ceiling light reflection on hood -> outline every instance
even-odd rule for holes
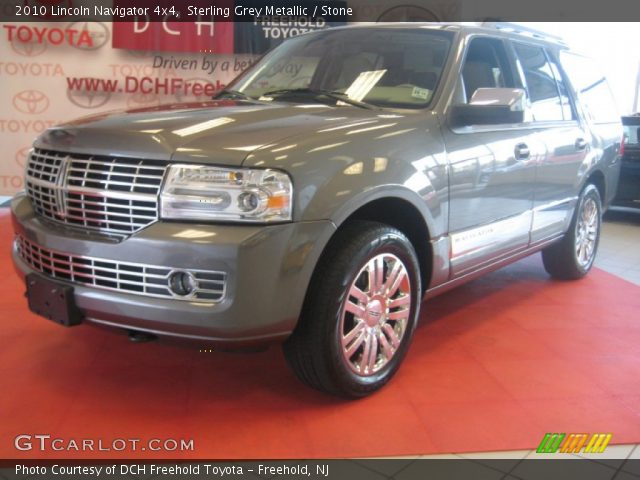
[[[171,131],[174,134],[183,137],[192,135],[198,133],[221,126],[235,121],[236,120],[228,117],[222,117],[214,119],[199,123],[180,129]]]

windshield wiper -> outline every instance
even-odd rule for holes
[[[300,88],[287,88],[283,89],[279,89],[265,92],[260,97],[266,97],[276,95],[282,95],[291,94],[295,95],[300,94],[305,95],[322,96],[354,106],[367,109],[380,109],[377,106],[350,98],[345,92],[320,89]]]
[[[258,100],[248,95],[243,92],[236,90],[227,90],[225,89],[216,94],[212,99],[218,99],[222,98],[226,96],[230,98],[239,98],[252,101],[256,101]]]

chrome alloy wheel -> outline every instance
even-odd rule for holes
[[[400,346],[406,330],[411,308],[411,282],[405,266],[399,258],[389,253],[382,253],[370,259],[364,267],[359,271],[350,287],[341,310],[339,332],[341,339],[343,359],[352,371],[359,376],[369,376],[379,371],[393,358]]]
[[[576,253],[576,257],[578,262],[582,268],[588,268],[592,262],[594,257],[597,243],[600,219],[598,208],[596,202],[593,198],[586,198],[583,204],[576,223],[575,249]]]

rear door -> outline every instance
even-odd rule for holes
[[[548,49],[541,45],[513,41],[512,43],[520,72],[530,101],[532,117],[530,123],[536,133],[537,138],[546,146],[546,155],[542,156],[536,167],[536,174],[531,235],[531,243],[535,244],[563,233],[568,228],[579,191],[580,173],[584,166],[585,158],[591,150],[592,140],[588,130],[579,122],[574,105],[568,94],[566,83],[557,62]]]
[[[456,277],[503,257],[527,248],[531,226],[536,162],[544,152],[544,148],[525,126],[519,124],[474,126],[454,129],[446,125],[443,130],[450,170],[450,212],[449,225],[451,249],[451,276]],[[478,88],[508,88],[521,87],[514,69],[514,64],[503,39],[489,36],[474,36],[468,39],[452,105],[468,102]]]
[[[604,194],[603,203],[606,208],[615,195],[620,175],[620,165],[619,150],[623,132],[621,124],[621,118],[607,81],[597,64],[590,59],[567,51],[561,51],[559,55],[560,64],[564,71],[577,101],[577,106],[583,120],[590,133],[590,149],[585,161],[584,167],[580,172],[580,179],[584,184],[584,176],[590,173],[597,164],[598,169],[604,174]]]

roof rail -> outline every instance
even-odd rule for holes
[[[515,23],[507,22],[486,21],[482,22],[482,27],[492,28],[509,32],[526,35],[531,37],[554,41],[558,43],[565,44],[564,40],[559,36],[555,35]]]

